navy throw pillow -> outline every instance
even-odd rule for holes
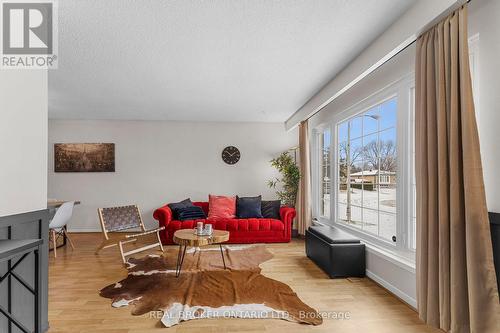
[[[272,201],[262,201],[261,204],[261,211],[263,218],[281,219],[280,214],[281,200],[274,200]]]
[[[195,205],[187,207],[177,209],[178,216],[178,220],[182,221],[189,220],[205,219],[206,217],[205,213],[204,212],[201,207],[195,206],[193,206]]]
[[[262,218],[261,207],[261,197],[260,195],[256,197],[236,197],[236,214],[238,218]]]
[[[179,219],[178,210],[182,208],[191,207],[193,207],[194,206],[190,199],[191,198],[189,198],[182,201],[176,203],[172,203],[168,204],[168,205],[172,212],[174,221]]]

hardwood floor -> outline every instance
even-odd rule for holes
[[[73,252],[69,246],[58,249],[58,256],[55,260],[51,252],[49,263],[49,312],[50,332],[95,333],[200,332],[309,332],[362,332],[379,333],[443,332],[423,325],[414,311],[392,295],[369,279],[330,279],[305,256],[303,240],[295,240],[288,244],[268,244],[268,249],[275,255],[273,259],[261,265],[264,275],[286,283],[295,291],[304,302],[321,312],[349,313],[350,319],[342,319],[325,318],[322,325],[314,327],[293,323],[277,319],[206,319],[189,321],[167,329],[160,324],[159,319],[149,316],[131,316],[129,307],[117,309],[111,307],[110,300],[102,298],[98,294],[100,289],[125,277],[127,272],[122,265],[118,249],[105,249],[97,256],[93,253],[102,238],[101,234],[71,234],[76,247]]]

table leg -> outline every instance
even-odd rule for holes
[[[221,243],[220,245],[219,243],[220,249],[221,254],[224,267],[224,271],[226,268],[226,267],[224,255],[222,247]]]
[[[178,269],[180,262],[180,260],[182,252],[182,245],[179,245],[178,255],[176,263],[176,277],[177,275]]]
[[[179,250],[177,263],[176,268],[176,277],[179,277],[184,259],[186,250],[187,249],[187,245],[185,245],[183,251],[182,249],[182,245],[180,245]]]

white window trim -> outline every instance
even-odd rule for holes
[[[412,195],[405,195],[411,192],[412,169],[411,162],[413,128],[411,124],[411,117],[410,113],[411,101],[410,90],[415,84],[415,73],[410,73],[383,88],[348,108],[334,115],[328,122],[317,127],[313,131],[313,148],[314,153],[312,157],[313,177],[313,214],[321,224],[334,225],[351,233],[367,242],[388,250],[400,256],[414,259],[414,251],[410,247],[412,203]],[[337,124],[365,111],[397,95],[398,96],[397,139],[398,162],[397,205],[396,244],[336,221],[337,213],[336,190],[338,185],[337,154]],[[331,158],[331,170],[332,180],[330,198],[330,219],[320,216],[319,185],[319,158],[318,154],[320,149],[318,137],[328,127],[331,132],[330,154]],[[407,222],[399,223],[402,218]]]
[[[312,206],[313,216],[320,220],[325,220],[325,216],[321,216],[320,212],[321,210],[321,206],[322,199],[320,198],[321,186],[317,184],[322,184],[321,175],[320,168],[321,170],[320,157],[321,157],[320,153],[321,149],[320,144],[320,137],[326,129],[330,129],[330,125],[320,125],[313,129],[312,133],[313,137],[312,147],[313,147],[311,156],[312,160],[312,172],[311,174],[313,187],[312,194],[312,200],[313,204]],[[330,141],[330,157],[332,147]],[[330,167],[333,162],[334,161],[330,161]],[[332,137],[334,132],[330,132]],[[333,196],[330,192],[330,198]],[[331,215],[331,209],[330,212]]]

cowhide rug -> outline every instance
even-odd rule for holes
[[[322,324],[322,319],[316,311],[301,301],[293,290],[285,284],[262,275],[259,264],[272,258],[272,254],[263,245],[237,246],[225,247],[225,256],[228,269],[224,271],[219,248],[188,249],[179,278],[174,277],[178,250],[168,249],[163,256],[149,256],[139,259],[128,259],[128,277],[101,290],[100,296],[112,299],[114,308],[133,304],[132,315],[142,315],[152,311],[162,311],[163,315],[161,321],[168,328],[182,321],[203,318],[226,317],[253,318],[277,318],[306,324],[317,325]]]

